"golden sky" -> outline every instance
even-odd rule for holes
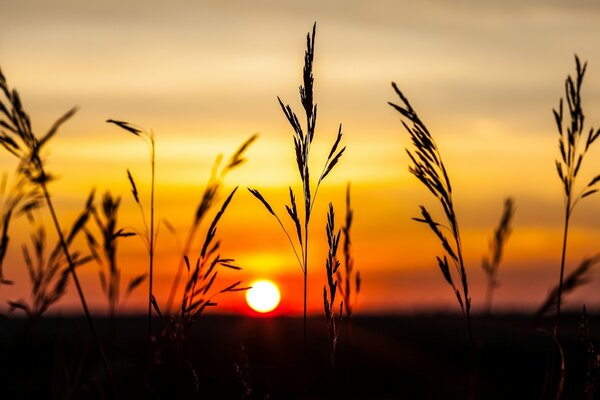
[[[288,184],[299,189],[290,129],[276,101],[278,95],[300,113],[298,96],[306,34],[316,20],[315,93],[319,109],[313,159],[314,170],[319,170],[339,124],[343,122],[346,154],[321,189],[312,223],[309,300],[310,310],[320,311],[325,272],[325,215],[327,202],[333,201],[339,216],[343,214],[344,186],[351,180],[355,213],[354,240],[356,264],[364,280],[359,309],[367,312],[418,311],[434,307],[457,310],[456,301],[434,262],[441,249],[427,228],[411,221],[421,203],[439,212],[432,196],[408,173],[407,136],[396,113],[385,102],[396,100],[389,82],[397,81],[436,138],[452,180],[475,309],[483,305],[484,277],[480,265],[506,196],[514,196],[517,208],[513,230],[500,272],[495,306],[506,309],[537,306],[558,279],[563,205],[561,186],[553,164],[558,152],[557,135],[551,112],[562,95],[565,76],[574,71],[573,53],[589,61],[583,96],[587,124],[600,126],[600,5],[591,1],[560,2],[512,1],[374,1],[140,1],[136,2],[0,1],[0,63],[10,83],[19,90],[39,133],[74,104],[81,109],[52,142],[47,165],[60,179],[50,187],[65,225],[71,222],[91,187],[123,195],[122,226],[143,228],[129,191],[126,168],[135,175],[143,199],[149,199],[148,149],[142,142],[103,122],[108,118],[127,120],[155,131],[157,147],[157,215],[172,222],[183,238],[218,152],[229,154],[253,132],[261,136],[248,152],[248,163],[227,177],[227,186],[256,187],[282,212]],[[276,223],[246,190],[240,190],[218,230],[225,250],[245,270],[223,280],[270,278],[282,285],[282,304],[289,311],[300,311],[302,276],[286,240]],[[600,252],[600,196],[587,198],[575,211],[567,256],[567,271],[585,256]],[[25,297],[29,287],[19,248],[27,238],[28,224],[24,220],[16,222],[5,270],[16,286],[0,288],[0,301]],[[157,241],[156,297],[164,297],[177,264],[176,240],[163,229]],[[146,269],[146,256],[141,241],[127,237],[120,246],[121,265],[130,277]],[[79,270],[94,310],[105,310],[95,264]],[[567,305],[598,307],[598,279],[569,298]],[[592,149],[582,172],[585,181],[600,171],[600,149]],[[134,311],[145,306],[146,286],[126,301],[124,310]],[[243,293],[224,299],[222,310],[243,310]],[[79,310],[73,287],[58,308]],[[1,154],[0,165],[6,173],[15,167],[8,154]]]

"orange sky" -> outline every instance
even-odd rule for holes
[[[405,91],[437,140],[452,180],[475,309],[482,306],[485,286],[480,264],[506,195],[515,197],[517,210],[513,230],[501,268],[495,305],[507,309],[537,306],[558,277],[562,228],[562,191],[553,164],[559,150],[551,111],[562,94],[564,77],[574,70],[573,53],[590,62],[584,87],[584,109],[589,124],[600,125],[600,49],[598,45],[600,7],[592,2],[545,2],[522,1],[446,2],[268,1],[94,2],[61,1],[55,2],[6,2],[0,16],[0,64],[10,83],[20,91],[38,132],[44,132],[54,119],[76,104],[81,108],[51,145],[47,165],[61,178],[50,187],[64,222],[69,224],[92,186],[124,196],[121,218],[124,227],[143,228],[130,194],[125,171],[128,167],[136,177],[143,200],[149,197],[148,149],[137,139],[103,123],[108,117],[135,122],[157,133],[157,216],[168,219],[184,237],[217,153],[230,154],[246,138],[257,131],[261,136],[247,153],[248,163],[227,177],[227,186],[256,187],[282,212],[288,184],[299,190],[290,129],[275,99],[278,95],[300,113],[298,95],[306,34],[316,19],[315,92],[319,110],[313,160],[318,170],[341,121],[347,153],[320,190],[312,223],[309,299],[310,310],[320,313],[325,272],[325,216],[327,201],[333,201],[341,217],[346,181],[352,181],[355,214],[354,239],[356,264],[364,281],[359,308],[365,312],[416,311],[434,308],[459,309],[434,260],[441,251],[428,229],[410,220],[422,203],[437,211],[433,197],[407,172],[408,160],[403,149],[410,144],[397,115],[385,103],[396,100],[389,84],[393,79]],[[301,311],[301,272],[278,225],[246,190],[240,190],[218,230],[226,253],[245,269],[223,280],[270,278],[282,286],[282,311]],[[583,257],[599,252],[600,200],[598,196],[587,199],[575,210],[567,258],[570,269]],[[0,288],[0,301],[24,297],[29,287],[19,248],[27,237],[28,225],[23,219],[15,224],[5,272],[17,284]],[[177,264],[176,241],[163,228],[157,241],[156,296],[164,298]],[[120,263],[130,277],[146,269],[144,247],[137,238],[126,238],[120,247]],[[80,275],[94,311],[106,310],[94,264],[82,267]],[[568,305],[600,306],[598,279],[568,299]],[[583,171],[584,180],[600,170],[599,149],[592,149]],[[145,305],[145,286],[125,302],[123,310],[134,311]],[[246,310],[241,292],[222,301],[222,310]],[[57,309],[80,309],[73,288]],[[0,167],[8,173],[15,166],[7,154],[1,154]]]

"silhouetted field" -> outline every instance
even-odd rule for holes
[[[236,362],[247,377],[245,386],[253,391],[247,398],[270,399],[304,398],[467,398],[475,386],[483,399],[539,399],[550,364],[558,365],[550,360],[552,349],[551,321],[536,322],[528,316],[508,315],[490,318],[475,317],[473,323],[477,353],[476,368],[471,368],[470,349],[464,317],[442,315],[378,317],[358,317],[353,321],[350,347],[344,329],[333,372],[330,368],[325,325],[322,317],[308,319],[308,354],[302,354],[302,318],[250,318],[227,316],[207,316],[193,328],[187,341],[186,355],[197,374],[197,388],[190,368],[169,358],[170,350],[165,351],[148,378],[144,337],[148,322],[144,317],[120,318],[117,322],[117,344],[113,345],[109,319],[97,319],[97,325],[116,377],[121,398],[212,398],[244,398],[244,381],[236,371]],[[24,319],[0,320],[0,345],[3,398],[110,398],[109,385],[93,348],[93,343],[83,317],[49,317],[32,326]],[[580,316],[565,315],[560,341],[565,352],[567,368],[565,398],[579,398],[583,390],[587,358],[584,346],[580,342],[578,329]],[[590,316],[592,340],[600,339],[600,316]],[[247,369],[243,363],[244,353],[248,360]],[[304,377],[304,363],[309,366]],[[242,343],[246,351],[240,353]]]

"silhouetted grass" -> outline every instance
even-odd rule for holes
[[[542,304],[537,310],[536,315],[539,318],[556,306],[560,297],[564,298],[564,297],[579,287],[591,282],[591,275],[590,277],[591,268],[600,261],[600,256],[599,256],[585,258],[578,266],[569,273],[563,281],[561,286],[558,285],[551,290]]]
[[[354,258],[352,254],[352,248],[351,231],[354,215],[354,211],[351,205],[351,186],[348,182],[346,193],[346,210],[344,224],[341,230],[344,241],[343,244],[343,256],[344,260],[343,265],[343,275],[342,270],[338,270],[337,274],[337,278],[340,283],[339,289],[343,299],[343,303],[347,324],[349,324],[354,311],[354,307],[357,305],[362,283],[359,269],[354,271]]]
[[[7,191],[8,179],[7,175],[3,175],[0,184],[1,207],[0,216],[0,285],[12,285],[13,282],[5,277],[3,266],[4,262],[10,242],[9,231],[10,225],[14,218],[23,215],[27,215],[30,220],[32,220],[32,211],[40,207],[43,200],[37,186],[27,185],[27,181],[22,175],[18,174],[15,181]]]
[[[152,300],[152,305],[163,324],[161,337],[166,339],[174,350],[179,367],[187,366],[195,380],[194,387],[198,388],[197,374],[188,358],[184,348],[189,331],[207,308],[215,307],[219,304],[215,300],[218,296],[229,292],[244,291],[250,288],[241,286],[241,280],[220,288],[215,288],[219,271],[224,268],[236,271],[242,269],[234,264],[234,259],[222,257],[219,252],[221,243],[216,237],[218,223],[224,214],[237,190],[237,186],[225,200],[213,220],[206,233],[202,248],[195,264],[190,264],[188,257],[184,256],[185,264],[188,276],[179,306],[174,313],[167,309],[163,313],[153,295]]]
[[[100,268],[98,272],[102,290],[108,301],[110,319],[114,321],[116,314],[116,309],[121,300],[121,281],[122,271],[117,256],[117,251],[119,239],[134,236],[134,233],[118,227],[118,214],[121,198],[115,197],[108,190],[102,197],[101,207],[95,206],[92,211],[92,218],[100,235],[100,239],[95,238],[93,232],[89,229],[85,230],[88,247],[95,260]],[[142,273],[135,276],[130,279],[125,288],[125,296],[127,296],[147,278],[148,273]]]
[[[40,190],[50,213],[55,230],[58,236],[60,245],[68,266],[68,270],[75,284],[79,298],[97,349],[100,354],[106,372],[111,382],[116,396],[116,386],[102,345],[100,341],[88,308],[87,302],[76,271],[77,263],[70,251],[48,189],[48,184],[52,179],[52,175],[46,171],[42,151],[63,124],[75,114],[76,108],[71,109],[61,117],[53,124],[45,135],[39,137],[34,134],[29,116],[24,109],[19,94],[15,89],[11,90],[1,70],[0,71],[0,90],[5,97],[5,101],[0,101],[0,113],[2,117],[0,124],[0,143],[5,149],[19,160],[18,171],[28,182]],[[78,227],[78,223],[84,224],[85,220],[78,220],[74,227]]]
[[[291,221],[284,222],[258,189],[247,188],[281,226],[292,248],[303,275],[303,322],[283,318],[266,323],[268,334],[262,335],[248,328],[264,323],[257,319],[223,318],[209,329],[192,329],[223,294],[247,290],[238,279],[222,284],[223,272],[240,270],[234,259],[223,256],[217,229],[237,192],[237,186],[220,202],[226,175],[245,162],[244,154],[258,136],[254,135],[243,143],[223,167],[219,155],[194,214],[183,245],[166,305],[161,307],[153,292],[153,275],[159,223],[155,223],[155,135],[124,121],[107,120],[129,133],[142,138],[149,144],[151,181],[148,203],[141,197],[133,175],[126,171],[133,197],[141,213],[144,230],[139,233],[149,254],[148,272],[133,277],[124,288],[126,294],[149,279],[147,316],[140,325],[140,333],[124,337],[122,345],[133,354],[147,324],[149,365],[158,367],[145,376],[131,399],[160,388],[168,396],[180,398],[187,392],[180,386],[163,385],[149,379],[176,376],[178,384],[192,377],[195,397],[220,397],[222,393],[202,392],[211,380],[198,369],[198,358],[209,371],[215,364],[229,362],[219,345],[238,341],[240,335],[251,335],[257,345],[250,350],[265,353],[256,358],[286,360],[280,364],[252,365],[242,345],[237,364],[227,364],[242,384],[242,398],[252,398],[262,391],[249,384],[251,371],[288,397],[298,375],[295,369],[278,368],[303,358],[307,372],[300,391],[308,396],[325,393],[320,389],[312,390],[310,380],[331,385],[331,393],[338,394],[334,364],[351,361],[351,346],[339,346],[342,317],[349,328],[361,288],[360,272],[355,269],[351,236],[354,215],[348,185],[346,193],[346,213],[342,227],[336,229],[334,207],[329,202],[326,229],[328,251],[325,263],[326,278],[322,300],[328,329],[322,330],[322,320],[313,331],[318,340],[307,341],[307,278],[309,270],[309,226],[319,187],[343,155],[341,124],[319,176],[310,171],[310,150],[315,134],[317,108],[314,98],[313,77],[316,23],[307,38],[300,98],[306,122],[304,127],[291,107],[278,98],[279,104],[293,131],[294,152],[302,189],[299,206],[291,186],[285,210]],[[555,165],[564,189],[565,213],[559,282],[538,309],[538,317],[556,308],[553,333],[544,337],[512,328],[513,319],[503,320],[473,340],[470,290],[450,178],[432,134],[396,84],[392,85],[401,102],[389,104],[399,113],[412,142],[409,171],[435,196],[443,212],[438,219],[422,204],[416,221],[426,224],[442,245],[443,254],[435,258],[443,276],[458,301],[463,317],[442,316],[357,319],[357,375],[347,368],[348,378],[368,381],[360,395],[375,397],[417,397],[452,398],[479,393],[477,385],[456,385],[463,377],[473,378],[486,354],[496,375],[486,381],[485,394],[496,398],[495,390],[504,390],[513,381],[494,378],[508,376],[521,384],[532,383],[527,392],[516,384],[513,392],[501,398],[537,398],[539,386],[549,398],[576,398],[577,386],[566,379],[565,366],[582,380],[581,395],[589,400],[596,397],[600,365],[585,306],[580,325],[583,354],[576,354],[567,331],[558,339],[561,304],[565,296],[591,279],[590,273],[600,256],[588,257],[570,272],[565,272],[568,231],[573,211],[578,202],[600,190],[600,175],[594,177],[579,192],[574,188],[588,150],[600,135],[600,130],[584,129],[581,92],[587,64],[575,57],[576,73],[565,80],[565,101],[568,115],[563,114],[563,98],[554,113],[559,135],[560,156]],[[89,327],[116,396],[116,387],[77,275],[77,268],[95,259],[98,263],[101,288],[107,299],[111,324],[122,297],[122,272],[117,250],[120,239],[134,234],[118,227],[118,214],[121,198],[107,191],[97,205],[93,190],[70,229],[63,231],[48,188],[53,177],[47,170],[43,152],[60,127],[76,113],[74,108],[58,119],[44,136],[35,135],[18,93],[10,88],[0,70],[0,144],[19,161],[15,185],[6,193],[5,183],[0,182],[0,193],[5,194],[0,210],[0,284],[11,284],[2,267],[10,241],[9,229],[15,217],[26,214],[33,226],[29,244],[23,245],[22,252],[31,287],[30,299],[9,300],[10,311],[22,311],[31,321],[39,318],[66,295],[69,276],[73,279]],[[485,308],[490,312],[500,265],[514,214],[514,200],[508,198],[490,244],[490,254],[481,262],[488,281]],[[95,372],[97,365],[86,365],[85,353],[72,358],[79,364],[71,377],[66,367],[64,381],[73,385],[55,397],[76,396],[75,385],[86,386],[87,394],[98,388],[99,382],[80,384],[84,368]],[[34,217],[45,202],[59,239],[50,247],[44,226]],[[462,318],[466,321],[471,348],[471,364],[466,359],[466,346],[455,333]],[[196,254],[191,254],[202,224],[217,207]],[[84,232],[91,255],[75,252],[73,243]],[[552,341],[552,353],[548,361],[539,356],[548,338]],[[286,345],[299,340],[302,334],[305,347],[292,351]],[[152,314],[160,318],[160,333],[153,335]],[[11,353],[12,344],[0,343],[0,353]],[[403,382],[388,393],[381,384]],[[571,360],[584,361],[585,376]],[[560,356],[560,376],[554,379],[557,370],[555,350]],[[323,374],[322,363],[329,355],[330,369]],[[343,235],[343,264],[337,257]],[[546,370],[549,384],[537,382]],[[164,219],[163,224],[176,235],[175,229]],[[175,357],[175,365],[169,364],[168,352]],[[28,352],[32,341],[23,341]],[[44,349],[53,356],[60,351]],[[514,350],[516,341],[523,349]],[[0,329],[2,339],[9,336]],[[436,392],[438,383],[445,388]],[[52,379],[61,372],[53,371]]]
[[[557,172],[564,189],[565,214],[560,271],[556,305],[556,320],[554,330],[554,336],[558,335],[563,287],[563,280],[567,247],[568,230],[571,216],[576,205],[583,199],[597,192],[600,175],[595,176],[580,192],[574,192],[577,177],[586,154],[590,147],[600,135],[600,129],[595,130],[591,128],[584,132],[584,115],[582,107],[581,91],[587,63],[582,64],[576,54],[575,59],[576,66],[575,77],[569,75],[565,82],[565,99],[567,104],[569,120],[565,126],[562,97],[560,100],[558,109],[554,109],[553,112],[559,135],[559,141],[560,159],[555,161]]]
[[[494,289],[498,287],[499,283],[497,277],[499,268],[503,253],[504,247],[511,233],[511,222],[514,215],[514,199],[506,197],[503,210],[499,224],[495,231],[489,246],[490,248],[490,254],[482,260],[482,266],[487,278],[486,294],[484,310],[488,314],[491,312]]]
[[[165,308],[167,310],[172,310],[173,303],[180,284],[181,276],[185,265],[184,260],[185,256],[189,256],[192,244],[195,239],[201,224],[208,212],[216,205],[226,177],[228,173],[244,164],[246,160],[244,156],[246,151],[259,136],[255,133],[245,141],[240,146],[230,157],[228,162],[224,167],[220,167],[222,156],[218,156],[214,164],[210,178],[204,190],[203,194],[194,214],[193,221],[189,228],[183,249],[181,251],[180,261],[178,265],[176,274],[173,280]],[[175,234],[177,233],[167,221],[166,226]]]
[[[8,301],[11,311],[17,309],[26,313],[28,317],[35,320],[43,315],[50,307],[58,302],[66,293],[70,266],[63,253],[60,241],[55,244],[48,253],[46,230],[40,222],[34,229],[31,235],[31,246],[23,245],[22,250],[23,257],[31,286],[30,303],[23,299]],[[73,242],[82,230],[87,222],[93,209],[94,192],[91,192],[82,211],[73,224],[65,239],[66,244],[70,247]],[[71,254],[73,264],[77,267],[82,266],[93,259],[90,255],[82,255],[74,250]]]
[[[460,233],[452,196],[452,187],[440,153],[434,140],[429,131],[407,99],[394,82],[392,85],[402,104],[387,103],[401,114],[404,119],[402,123],[409,134],[414,147],[413,151],[406,149],[412,164],[408,170],[438,199],[443,210],[448,226],[438,223],[431,215],[424,205],[420,206],[421,218],[412,218],[416,221],[426,224],[440,241],[446,254],[442,257],[436,257],[440,269],[444,278],[451,287],[456,296],[462,312],[467,322],[469,337],[472,341],[471,312],[471,300],[469,293],[467,274],[464,264]],[[461,290],[456,287],[451,270],[450,263],[458,276]],[[453,246],[441,229],[448,229],[452,236]]]
[[[294,225],[300,250],[299,254],[294,241],[283,223],[272,207],[257,189],[248,189],[265,207],[270,214],[274,216],[286,235],[297,259],[303,274],[303,309],[304,321],[306,321],[307,284],[309,251],[309,224],[312,211],[318,192],[321,183],[339,161],[346,148],[338,149],[342,136],[342,127],[340,123],[336,138],[332,146],[313,192],[311,188],[311,175],[309,165],[311,146],[314,138],[317,112],[317,106],[314,100],[313,85],[314,81],[313,72],[314,50],[316,27],[316,22],[312,30],[307,36],[307,47],[304,58],[303,83],[299,90],[301,103],[306,117],[306,126],[304,131],[298,118],[289,105],[285,105],[278,96],[279,104],[294,132],[293,140],[296,162],[302,185],[304,216],[299,214],[293,190],[289,187],[290,205],[284,206]],[[306,350],[306,323],[303,324],[304,347]]]
[[[155,138],[154,132],[148,132],[144,129],[140,129],[127,122],[109,119],[105,122],[111,123],[134,135],[143,139],[150,145],[150,170],[151,177],[150,200],[150,212],[149,216],[150,222],[150,226],[147,224],[143,206],[140,200],[135,181],[129,170],[127,172],[132,189],[132,194],[140,210],[145,229],[143,236],[148,252],[149,258],[148,281],[149,279],[148,296],[148,333],[147,340],[150,347],[152,333],[152,309],[154,257],[156,233],[154,204],[155,200],[155,158],[156,153]]]
[[[343,300],[339,304],[339,310],[336,314],[336,295],[339,282],[337,278],[340,262],[337,258],[337,252],[339,245],[341,231],[335,229],[335,215],[333,206],[330,202],[327,217],[326,233],[328,248],[328,253],[325,264],[327,281],[323,289],[324,310],[327,323],[328,343],[330,362],[333,369],[335,353],[339,337],[343,305]]]

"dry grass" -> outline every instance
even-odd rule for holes
[[[293,250],[303,274],[303,309],[304,323],[303,329],[304,345],[306,349],[306,314],[307,284],[309,252],[309,223],[320,185],[339,161],[345,150],[345,147],[338,149],[342,136],[342,127],[340,123],[336,138],[332,146],[316,184],[314,192],[311,188],[310,151],[315,134],[317,107],[314,100],[313,85],[314,81],[313,72],[314,51],[316,27],[316,22],[312,30],[307,36],[307,47],[304,58],[303,83],[299,90],[301,103],[303,107],[306,119],[306,126],[304,131],[297,116],[289,105],[285,105],[278,97],[280,106],[294,132],[293,139],[296,162],[302,186],[303,203],[304,215],[299,213],[296,203],[296,197],[291,187],[289,188],[290,204],[284,206],[293,224],[297,238],[297,246],[280,218],[269,203],[257,189],[248,189],[265,207],[270,214],[274,216],[284,232]]]
[[[223,293],[246,290],[239,281],[215,292],[213,288],[220,267],[236,270],[242,269],[233,265],[234,259],[220,257],[218,253],[221,241],[215,240],[217,225],[231,201],[237,189],[236,187],[226,199],[217,213],[206,233],[202,248],[194,266],[190,265],[189,254],[202,222],[207,214],[217,204],[226,174],[245,163],[244,154],[258,136],[254,134],[248,139],[234,152],[225,166],[220,166],[222,155],[218,156],[213,168],[211,176],[198,205],[184,245],[170,292],[165,307],[161,309],[152,291],[152,276],[154,264],[154,245],[159,228],[155,226],[154,206],[155,144],[154,134],[127,122],[110,119],[106,121],[115,124],[126,131],[146,140],[150,147],[151,176],[150,223],[149,225],[135,180],[131,172],[127,169],[127,175],[135,202],[141,213],[144,230],[140,234],[149,253],[149,302],[148,321],[149,371],[160,356],[161,348],[155,350],[150,347],[157,342],[159,338],[166,338],[173,348],[180,363],[188,366],[193,376],[197,376],[190,362],[186,361],[184,350],[185,339],[188,332],[206,308],[217,306],[214,298]],[[98,223],[102,231],[107,231],[107,236],[115,238],[130,235],[120,230],[111,235],[108,231],[115,228],[115,218],[118,201],[110,200],[104,207],[106,224]],[[156,338],[152,333],[152,309],[156,312],[162,322],[160,334]],[[184,266],[187,271],[187,279],[180,299],[173,308]],[[127,289],[131,290],[143,282],[145,274],[133,278]],[[176,229],[166,220],[162,220],[163,225],[177,237]],[[112,249],[108,249],[107,257],[110,261]]]
[[[578,192],[574,192],[577,177],[588,150],[600,135],[600,129],[595,130],[591,128],[584,131],[584,115],[582,107],[581,91],[587,63],[581,64],[579,57],[575,56],[576,69],[574,77],[569,75],[565,82],[565,99],[568,109],[568,121],[565,121],[565,116],[563,112],[563,98],[560,99],[558,110],[554,108],[553,112],[559,135],[559,141],[560,159],[555,161],[557,172],[564,189],[564,205],[565,209],[564,226],[559,282],[557,291],[556,316],[554,331],[554,337],[558,335],[563,289],[563,280],[567,247],[568,230],[571,216],[576,205],[583,199],[597,192],[600,175],[596,176],[588,182],[586,186]]]
[[[443,257],[436,257],[440,269],[445,280],[451,287],[459,303],[462,312],[467,321],[469,337],[472,341],[471,312],[471,300],[469,293],[468,281],[462,253],[462,245],[457,217],[454,208],[451,183],[440,153],[434,140],[429,131],[407,99],[395,83],[391,83],[401,102],[400,105],[389,103],[405,119],[401,122],[409,134],[414,148],[413,150],[406,150],[411,161],[409,170],[438,200],[443,210],[447,225],[440,224],[433,218],[425,206],[420,205],[421,217],[413,219],[419,222],[426,224],[440,241],[445,253]],[[452,245],[442,229],[448,229],[452,236]],[[460,291],[455,283],[452,270],[457,274],[460,285]]]
[[[121,200],[118,196],[114,197],[107,191],[102,198],[101,207],[94,206],[91,215],[101,238],[96,238],[90,229],[85,228],[86,240],[91,253],[100,268],[98,272],[102,290],[107,299],[110,317],[113,321],[116,316],[116,310],[121,300],[121,280],[122,272],[117,255],[118,244],[120,239],[136,235],[135,234],[118,227],[118,213]],[[143,273],[131,278],[125,288],[125,297],[147,279],[148,273]]]
[[[27,314],[29,318],[36,319],[42,316],[50,307],[58,302],[66,293],[69,275],[69,265],[63,253],[60,241],[55,244],[48,254],[48,247],[46,231],[43,225],[39,224],[33,230],[30,238],[31,244],[22,246],[22,253],[31,286],[30,302],[20,299],[13,301],[8,301],[11,311],[16,309],[21,310]],[[89,196],[82,211],[73,224],[65,238],[66,243],[70,247],[76,238],[83,230],[93,210],[93,202],[94,196],[93,191]],[[82,255],[75,251],[71,253],[73,262],[76,267],[82,266],[93,259],[90,255]],[[33,218],[31,223],[36,223]]]
[[[11,284],[2,267],[10,241],[9,232],[12,221],[18,216],[27,215],[33,227],[29,243],[21,248],[31,287],[30,299],[20,299],[8,302],[12,311],[19,310],[35,321],[66,294],[69,276],[73,280],[88,323],[108,376],[112,379],[112,374],[89,312],[83,290],[78,279],[77,268],[93,260],[98,261],[101,287],[108,303],[111,319],[115,320],[117,308],[123,297],[122,270],[118,258],[118,244],[121,239],[135,234],[118,227],[118,216],[121,198],[106,191],[98,205],[93,190],[79,215],[67,231],[63,230],[49,192],[49,185],[53,178],[46,168],[44,151],[62,124],[74,115],[75,109],[68,111],[42,137],[35,135],[18,93],[10,87],[0,71],[0,144],[18,160],[17,180],[7,193],[5,183],[0,183],[0,193],[5,193],[0,211],[0,284]],[[148,279],[148,341],[155,340],[157,352],[172,349],[179,364],[190,371],[197,391],[199,380],[188,354],[189,333],[208,308],[216,307],[223,294],[247,290],[238,279],[222,283],[223,272],[240,270],[234,259],[221,255],[222,246],[217,234],[219,224],[237,193],[237,186],[220,202],[226,175],[245,162],[244,154],[258,136],[253,135],[242,144],[223,166],[219,156],[193,216],[184,241],[166,306],[161,307],[153,292],[153,279],[155,247],[159,224],[155,217],[155,135],[124,121],[109,119],[108,122],[146,141],[149,146],[151,183],[148,202],[141,196],[133,176],[128,169],[127,174],[133,197],[141,213],[144,230],[138,233],[147,249],[149,259],[148,272],[133,277],[125,286],[125,295]],[[600,256],[586,258],[569,273],[565,272],[568,233],[572,214],[578,202],[600,190],[600,175],[594,177],[580,190],[575,190],[578,176],[587,153],[600,134],[600,130],[584,129],[581,91],[587,64],[575,56],[576,72],[565,81],[565,97],[553,111],[559,134],[559,157],[555,166],[564,189],[565,217],[559,282],[538,310],[540,316],[556,308],[554,332],[551,336],[561,356],[560,376],[551,395],[560,399],[565,385],[565,359],[558,337],[561,304],[566,295],[589,281],[591,268],[600,260]],[[427,127],[396,84],[392,84],[400,102],[390,104],[401,116],[403,125],[411,138],[412,146],[407,152],[410,159],[409,171],[435,196],[442,210],[438,218],[422,205],[416,221],[427,225],[441,244],[444,253],[436,258],[438,267],[457,300],[467,325],[475,360],[468,278],[450,178],[438,147]],[[320,174],[310,172],[310,151],[315,135],[317,108],[315,103],[313,68],[316,24],[307,38],[300,98],[306,122],[303,126],[291,107],[278,98],[280,106],[293,131],[294,153],[302,188],[299,203],[293,189],[289,187],[289,203],[283,207],[291,220],[283,221],[273,207],[257,189],[248,189],[277,221],[290,243],[304,277],[304,349],[306,353],[307,279],[309,268],[309,230],[312,213],[320,185],[338,163],[345,150],[341,145],[342,130],[340,126]],[[349,323],[354,313],[361,287],[360,271],[355,270],[351,236],[354,215],[348,184],[345,219],[341,228],[336,228],[334,206],[329,204],[326,228],[328,251],[325,262],[326,280],[323,290],[323,298],[330,363],[333,368],[340,337],[341,320],[344,315]],[[508,198],[490,244],[490,251],[481,264],[487,278],[486,310],[490,311],[504,249],[511,232],[511,224],[514,214],[514,200]],[[584,398],[594,398],[597,389],[600,367],[598,355],[590,337],[587,315],[584,307],[580,333],[587,357]],[[244,387],[243,398],[251,398],[254,394],[250,382],[250,366],[243,346],[236,372]],[[48,208],[57,237],[56,243],[49,247],[46,228],[34,216],[44,206]],[[202,224],[214,208],[215,213],[207,228],[197,254],[190,256]],[[74,251],[74,242],[84,232],[91,256]],[[160,318],[161,328],[159,336],[152,336],[152,313]],[[337,256],[343,236],[343,263]],[[162,223],[177,236],[175,230],[167,220]]]
[[[347,324],[349,324],[353,314],[355,306],[357,305],[362,282],[359,270],[354,270],[354,259],[352,253],[352,246],[351,233],[354,216],[354,211],[351,205],[351,186],[348,182],[346,193],[346,207],[345,220],[341,230],[344,241],[343,244],[343,271],[338,269],[337,278],[340,283],[339,288],[340,293],[343,299],[343,303]]]
[[[14,218],[22,215],[26,215],[30,221],[33,221],[32,211],[40,207],[43,200],[37,186],[26,185],[27,181],[22,175],[18,175],[16,180],[7,191],[8,181],[8,176],[4,175],[0,183],[1,208],[0,215],[0,286],[5,285],[13,285],[12,281],[6,278],[3,267],[10,241],[9,233],[10,225]]]
[[[596,348],[591,338],[590,333],[589,322],[586,307],[584,304],[582,311],[581,321],[579,327],[581,341],[584,347],[586,354],[585,382],[584,391],[582,398],[586,400],[593,400],[596,394],[600,377],[600,355],[596,350]]]
[[[191,264],[187,256],[183,256],[188,276],[179,306],[174,313],[167,310],[161,311],[156,299],[152,296],[152,306],[163,322],[161,337],[166,339],[173,349],[180,365],[185,365],[190,369],[192,376],[197,377],[195,370],[187,359],[184,346],[188,332],[207,308],[215,307],[219,304],[215,300],[222,294],[246,290],[250,288],[241,286],[241,281],[234,282],[220,288],[215,288],[219,272],[222,268],[237,271],[242,269],[234,264],[234,259],[222,257],[219,252],[221,243],[216,237],[218,223],[226,211],[237,190],[237,186],[225,200],[207,230],[200,253],[194,264]],[[198,388],[197,380],[194,387]]]
[[[226,165],[221,167],[222,156],[220,154],[216,160],[209,180],[205,188],[202,196],[197,206],[192,223],[189,228],[181,254],[176,274],[173,280],[165,308],[167,310],[172,310],[175,297],[180,285],[181,278],[184,268],[184,258],[189,255],[193,243],[197,235],[199,229],[207,213],[217,205],[219,197],[223,187],[226,176],[233,170],[241,166],[246,162],[245,153],[258,137],[258,135],[254,134],[241,144],[239,148],[231,155]],[[173,234],[177,235],[174,228],[165,220],[165,225]]]
[[[339,304],[339,311],[336,316],[336,295],[339,281],[337,279],[340,262],[337,258],[337,254],[341,232],[339,229],[335,231],[335,215],[333,206],[330,202],[327,217],[326,232],[328,248],[328,254],[325,262],[327,283],[323,289],[324,310],[327,323],[327,332],[330,361],[332,368],[334,364],[335,353],[339,337],[343,305],[343,300]]]
[[[116,386],[102,345],[100,341],[88,308],[86,299],[76,271],[77,261],[69,249],[68,241],[64,234],[50,194],[48,189],[48,185],[53,176],[47,172],[42,152],[64,123],[76,113],[76,107],[70,110],[57,120],[43,136],[39,137],[34,134],[29,116],[24,109],[19,93],[9,87],[5,77],[0,69],[0,91],[4,95],[4,100],[0,101],[0,144],[19,161],[18,171],[28,183],[37,188],[41,193],[50,214],[63,253],[78,294],[90,331],[94,339],[95,344],[103,362],[103,366],[111,382],[113,390],[116,396]],[[74,227],[80,228],[77,224],[81,221],[77,220]]]
[[[148,253],[149,257],[148,278],[149,282],[148,291],[148,310],[147,314],[148,324],[148,332],[147,336],[148,346],[151,342],[152,332],[152,309],[153,287],[154,256],[156,235],[157,231],[155,221],[155,210],[154,206],[155,200],[155,158],[156,153],[155,136],[153,132],[149,132],[144,129],[141,129],[127,122],[111,119],[109,119],[105,122],[113,124],[130,133],[144,140],[150,146],[150,172],[151,176],[150,199],[150,211],[149,215],[150,225],[148,226],[143,206],[139,196],[135,181],[129,170],[127,172],[128,178],[130,182],[134,199],[140,210],[145,229],[141,236],[144,240]]]
[[[503,210],[498,227],[495,230],[489,245],[490,250],[490,254],[482,259],[482,268],[486,275],[487,280],[485,304],[484,309],[488,315],[491,311],[494,291],[499,285],[498,276],[498,272],[504,249],[511,232],[511,223],[514,216],[514,199],[510,198],[505,198]]]

